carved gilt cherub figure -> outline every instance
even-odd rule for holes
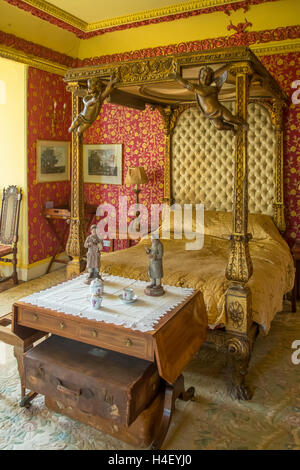
[[[87,254],[87,266],[89,274],[88,279],[87,277],[86,283],[89,284],[94,279],[99,278],[101,249],[103,249],[103,242],[98,236],[96,232],[96,226],[95,224],[91,226],[91,234],[85,239],[84,247],[88,249]]]
[[[227,78],[227,73],[226,69],[221,75],[216,75],[211,67],[205,66],[199,70],[199,84],[195,84],[182,78],[178,72],[174,74],[175,79],[183,86],[189,90],[195,93],[197,102],[200,109],[203,112],[204,116],[210,119],[215,127],[219,130],[230,130],[235,131],[234,125],[242,126],[244,129],[248,129],[248,125],[244,120],[237,116],[235,116],[224,106],[219,102],[218,95]]]
[[[88,80],[87,85],[87,93],[83,99],[84,107],[83,109],[74,120],[69,128],[69,132],[74,132],[78,135],[82,134],[87,128],[91,126],[96,119],[101,109],[103,102],[109,95],[114,87],[114,86],[117,81],[117,79],[113,74],[107,86],[106,84],[98,78],[92,78]]]
[[[163,275],[163,267],[162,260],[164,251],[162,242],[152,233],[151,238],[152,243],[151,248],[145,248],[147,253],[149,257],[149,263],[148,274],[152,283],[146,287],[145,292],[147,295],[154,296],[160,296],[164,294],[164,290],[161,284],[161,282]]]

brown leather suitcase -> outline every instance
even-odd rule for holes
[[[48,396],[64,407],[73,407],[84,413],[111,420],[116,424],[129,426],[138,416],[153,400],[158,393],[160,384],[160,378],[155,364],[147,361],[56,336],[52,336],[24,354],[25,386],[32,391]]]
[[[56,412],[67,416],[99,430],[134,446],[145,448],[149,446],[159,436],[160,430],[160,424],[162,419],[164,408],[164,389],[156,396],[148,407],[140,413],[136,420],[129,426],[117,424],[112,419],[106,419],[80,411],[76,406],[65,406],[60,402],[48,396],[45,397],[45,403],[48,408]]]

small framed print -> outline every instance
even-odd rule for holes
[[[84,146],[83,156],[84,158],[84,182],[89,183],[96,183],[122,185],[122,144],[100,144],[92,145],[88,144]]]
[[[37,140],[36,145],[37,164],[36,165],[36,177],[37,183],[48,182],[65,181],[70,179],[69,169],[70,153],[70,143],[68,142],[51,141]]]

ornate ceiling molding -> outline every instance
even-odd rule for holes
[[[0,31],[0,57],[6,58],[27,64],[37,68],[61,75],[65,75],[66,70],[71,68],[82,67],[88,65],[101,65],[160,56],[169,56],[199,51],[207,51],[222,48],[240,46],[250,46],[252,51],[258,56],[277,54],[283,54],[291,52],[300,52],[300,26],[295,26],[255,32],[249,32],[237,33],[230,36],[191,42],[182,43],[159,47],[138,50],[125,53],[89,58],[81,60],[74,58],[15,36],[11,34]]]
[[[78,37],[82,39],[86,39],[109,32],[132,28],[152,24],[186,18],[190,16],[213,13],[217,11],[222,12],[229,15],[231,11],[235,11],[242,8],[244,12],[248,10],[249,6],[263,3],[279,1],[280,0],[195,0],[185,3],[179,3],[175,5],[145,11],[124,16],[117,17],[93,23],[88,23],[45,1],[41,0],[3,0],[8,3],[24,10],[44,20],[56,25],[73,33]]]
[[[39,58],[35,56],[31,56],[25,53],[12,48],[0,45],[0,57],[18,62],[52,73],[59,75],[64,76],[67,70],[66,66],[59,65],[44,59]]]
[[[300,41],[292,41],[300,38],[300,25],[286,27],[281,27],[271,30],[255,31],[236,33],[228,36],[176,44],[127,52],[123,53],[90,58],[80,60],[80,67],[84,66],[108,64],[131,60],[142,59],[150,57],[169,55],[175,55],[199,51],[203,51],[229,47],[248,46],[258,55],[264,55],[288,52],[296,52],[300,51],[299,45]],[[289,40],[288,43],[275,45],[274,43]],[[272,43],[269,48],[265,43]]]
[[[0,30],[0,47],[6,58],[10,52],[15,57],[9,57],[14,60],[26,63],[34,60],[39,62],[37,63],[45,63],[47,67],[51,63],[58,71],[68,68],[78,67],[78,59],[66,55],[32,42],[26,40]]]
[[[257,44],[253,46],[251,46],[251,50],[258,56],[270,55],[277,54],[286,54],[292,52],[300,52],[300,40],[298,41],[293,41],[288,43],[282,44],[276,45],[278,44],[269,45],[261,44]]]

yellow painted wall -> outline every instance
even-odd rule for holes
[[[27,67],[26,65],[0,58],[0,78],[2,90],[4,82],[5,93],[1,94],[2,98],[0,102],[0,185],[1,197],[3,187],[9,185],[18,185],[23,188],[24,194],[21,207],[21,213],[19,235],[19,248],[18,265],[26,265],[28,262],[27,236],[28,238],[27,219],[27,156],[26,147],[27,125]],[[4,267],[0,265],[0,270]]]
[[[245,16],[253,25],[249,30],[257,31],[268,29],[273,29],[282,26],[290,26],[299,24],[300,12],[300,0],[280,0],[282,1],[261,4],[253,6],[246,13],[241,9],[228,16],[221,12],[200,15],[183,19],[140,27],[109,33],[86,40],[81,40],[79,46],[79,59],[90,57],[126,52],[134,50],[179,43],[231,35],[234,31],[228,31],[227,28],[231,20],[234,25],[245,21]]]
[[[249,30],[256,31],[299,24],[300,12],[300,0],[282,0],[255,5],[251,5],[245,14],[242,8],[228,16],[223,12],[199,15],[168,22],[165,22],[108,33],[84,40],[78,39],[73,33],[51,24],[18,8],[0,0],[0,30],[17,36],[73,57],[85,58],[126,52],[141,49],[211,38],[232,35],[234,31],[228,31],[227,27],[232,19],[234,25],[245,21],[246,17],[253,25]],[[102,19],[95,16],[94,21]],[[118,16],[117,10],[114,16]],[[151,1],[148,6],[151,8]]]
[[[45,21],[3,1],[0,1],[0,30],[5,32],[54,50],[68,55],[72,57],[77,57],[79,44],[79,39],[72,33]]]

